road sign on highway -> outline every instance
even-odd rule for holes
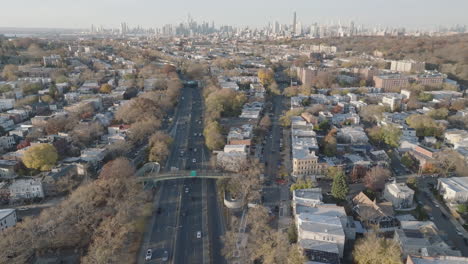
[[[190,173],[190,176],[197,176],[197,172],[194,170],[193,169]]]

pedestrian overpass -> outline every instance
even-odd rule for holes
[[[152,183],[153,184],[160,181],[179,179],[194,178],[222,179],[230,178],[236,176],[236,174],[232,173],[219,172],[215,171],[208,171],[204,170],[200,171],[194,170],[187,171],[183,169],[182,171],[178,171],[158,173],[149,173],[143,176],[137,177],[137,180],[145,185]]]

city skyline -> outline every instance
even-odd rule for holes
[[[433,28],[440,25],[447,26],[458,24],[468,24],[468,20],[463,11],[468,9],[468,1],[454,0],[449,4],[436,0],[421,1],[417,0],[410,2],[399,0],[393,2],[365,0],[358,2],[339,0],[333,0],[322,3],[307,1],[282,2],[278,1],[262,1],[251,2],[244,0],[237,1],[235,5],[221,5],[213,0],[206,0],[186,3],[140,0],[132,2],[125,0],[104,0],[96,1],[84,0],[79,2],[50,0],[40,2],[26,0],[2,4],[7,11],[0,20],[0,27],[39,28],[89,28],[90,24],[99,25],[106,27],[118,27],[123,20],[133,27],[139,26],[146,27],[160,27],[166,24],[176,24],[187,21],[187,14],[191,14],[194,20],[200,21],[214,22],[218,25],[247,26],[261,27],[277,20],[280,24],[292,24],[294,11],[297,15],[297,23],[306,24],[319,23],[323,24],[338,23],[349,24],[351,20],[358,24],[416,28]],[[23,9],[26,4],[29,8]]]

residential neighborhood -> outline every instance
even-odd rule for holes
[[[285,16],[286,23],[275,21],[259,27],[199,22],[189,14],[182,22],[172,25],[169,19],[159,26],[130,26],[125,21],[111,26],[32,28],[10,26],[0,21],[0,249],[0,263],[185,263],[328,264],[432,263],[451,264],[468,263],[468,65],[466,60],[468,32],[461,20],[457,25],[426,28],[356,24],[352,21],[308,22],[310,18],[298,9]],[[126,10],[117,2],[103,17],[114,10]]]

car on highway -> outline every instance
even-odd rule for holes
[[[195,152],[197,152],[197,149],[195,148],[192,150]]]
[[[441,207],[438,205],[440,204],[435,203],[434,206],[437,208]]]
[[[145,260],[151,260],[152,258],[152,249],[148,249],[146,253]]]
[[[194,133],[194,136],[197,136],[197,133]]]
[[[196,163],[196,159],[195,158],[191,160],[193,161],[191,162]]]
[[[187,186],[185,189],[185,193],[188,193],[189,192],[189,188]]]
[[[201,231],[197,231],[197,238],[201,238]]]
[[[457,235],[462,236],[463,236],[462,232],[458,229],[456,229],[456,231]]]
[[[201,137],[202,135],[202,133],[200,133],[197,135]]]
[[[162,261],[167,261],[168,259],[168,252],[169,251],[165,250],[162,257]]]

